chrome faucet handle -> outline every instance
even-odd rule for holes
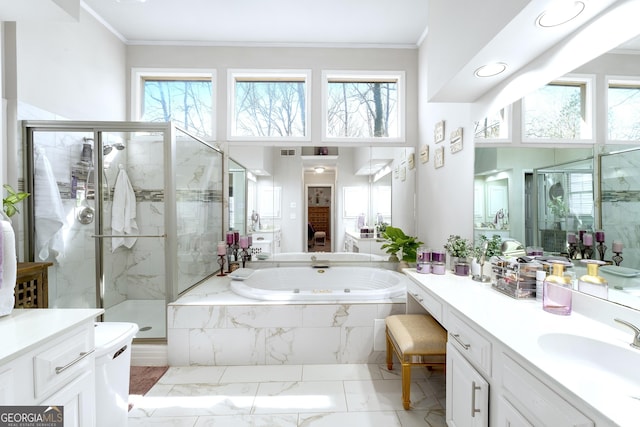
[[[634,337],[633,342],[629,345],[635,348],[640,349],[640,328],[637,327],[629,322],[626,321],[621,319],[615,318],[614,320],[617,322],[629,327],[630,328],[634,331]]]

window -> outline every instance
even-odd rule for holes
[[[503,108],[499,111],[486,117],[480,121],[476,122],[476,126],[474,135],[476,140],[488,141],[505,140],[510,139],[510,133],[509,122],[511,115],[511,106]]]
[[[323,102],[324,125],[323,139],[340,141],[365,140],[369,141],[374,140],[404,141],[404,73],[400,72],[387,73],[357,72],[323,72],[324,87]]]
[[[613,141],[636,141],[640,140],[640,122],[637,120],[640,115],[640,81],[624,80],[609,80],[608,85],[608,140]]]
[[[592,110],[592,78],[581,78],[577,77],[554,81],[539,89],[523,98],[523,140],[541,142],[541,140],[563,141],[591,140],[593,135]]]
[[[132,79],[134,83],[134,120],[153,122],[163,122],[172,121],[190,133],[205,139],[214,140],[214,73],[210,72],[155,71],[134,70],[134,75]]]
[[[505,141],[510,139],[510,127],[509,125],[511,106],[500,110],[497,112],[486,117],[481,121],[476,122],[474,136],[476,141],[490,141],[503,140]]]
[[[286,71],[244,71],[230,70],[229,139],[256,140],[275,139],[279,141],[286,140],[309,140],[308,113],[309,96],[308,95],[310,75],[309,71],[290,72]]]

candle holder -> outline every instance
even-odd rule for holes
[[[569,249],[568,247],[569,255],[570,259],[577,259],[578,249],[577,243],[575,242],[571,242],[573,243],[569,243]]]
[[[615,252],[615,254],[612,258],[612,259],[616,266],[620,266],[620,264],[623,260],[623,258],[621,255],[622,252]]]
[[[599,257],[601,261],[604,261],[604,258],[607,247],[603,242],[599,242],[597,246],[597,249],[599,253]]]
[[[251,248],[243,248],[240,255],[241,255],[242,263],[242,267],[245,268],[245,265],[248,260],[250,260],[251,256],[248,250]]]
[[[588,245],[584,245],[583,248],[582,254],[583,252],[582,259],[591,259],[593,255],[593,249],[591,245],[587,246]]]
[[[219,274],[216,275],[222,277],[225,276],[227,275],[224,273],[225,257],[227,256],[223,255],[218,255],[218,261],[217,261],[220,267],[220,268]]]

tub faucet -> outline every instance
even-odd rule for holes
[[[637,327],[629,322],[626,321],[621,319],[615,318],[614,320],[617,322],[629,327],[630,328],[634,331],[634,336],[633,341],[630,345],[630,346],[635,348],[640,349],[640,328]]]

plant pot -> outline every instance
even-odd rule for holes
[[[460,276],[468,276],[470,272],[470,268],[471,264],[468,258],[464,257],[456,257],[452,259],[452,265],[454,274]]]

